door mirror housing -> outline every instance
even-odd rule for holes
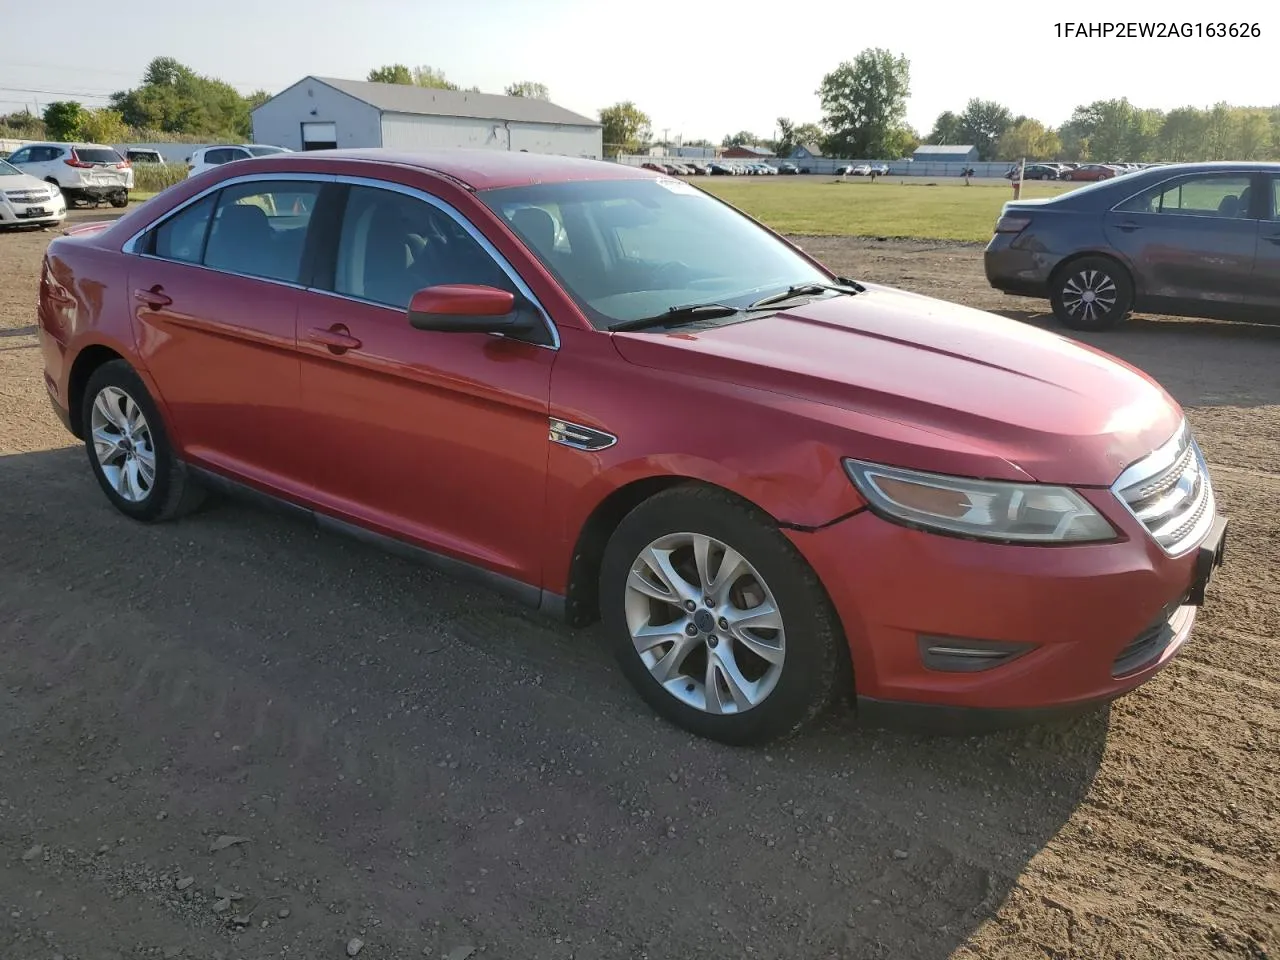
[[[515,334],[528,333],[536,328],[536,316],[533,310],[512,292],[489,286],[462,284],[445,284],[421,289],[412,296],[407,311],[410,325],[419,330],[441,332]]]

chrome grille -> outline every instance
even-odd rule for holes
[[[1215,503],[1211,482],[1203,455],[1184,421],[1172,439],[1151,454],[1126,469],[1112,487],[1113,491],[1165,552],[1171,556],[1182,553],[1198,543],[1206,534],[1214,519]]]
[[[38,191],[26,190],[24,191],[7,191],[6,196],[11,202],[23,204],[31,204],[49,202],[52,198],[51,192],[43,191]]]

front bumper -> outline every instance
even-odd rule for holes
[[[60,193],[46,200],[29,201],[0,198],[0,225],[12,226],[30,224],[57,224],[66,218],[66,202],[64,196]]]
[[[818,531],[787,533],[829,590],[851,650],[860,712],[873,723],[957,732],[974,732],[1075,713],[1107,702],[1148,681],[1168,663],[1191,632],[1205,580],[1221,560],[1225,522],[1220,518],[1199,548],[1171,559],[1141,528],[1115,517],[1124,539],[1112,543],[1055,547],[1011,546],[960,539],[901,527],[865,511]],[[995,657],[975,670],[976,661],[938,655],[936,651],[970,648]],[[993,652],[1010,651],[1002,660]]]

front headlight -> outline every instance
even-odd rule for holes
[[[51,197],[57,198],[61,193],[60,188],[57,183],[47,182],[47,185],[51,193]]]
[[[875,512],[891,520],[949,534],[994,541],[1026,543],[1072,543],[1106,541],[1118,536],[1114,528],[1097,510],[1073,490],[1065,487],[981,480],[927,473],[845,459],[847,474]]]

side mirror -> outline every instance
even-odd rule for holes
[[[534,329],[536,320],[531,310],[519,303],[512,292],[489,286],[462,284],[448,284],[429,287],[418,291],[412,297],[407,310],[410,326],[423,331],[516,334]]]

